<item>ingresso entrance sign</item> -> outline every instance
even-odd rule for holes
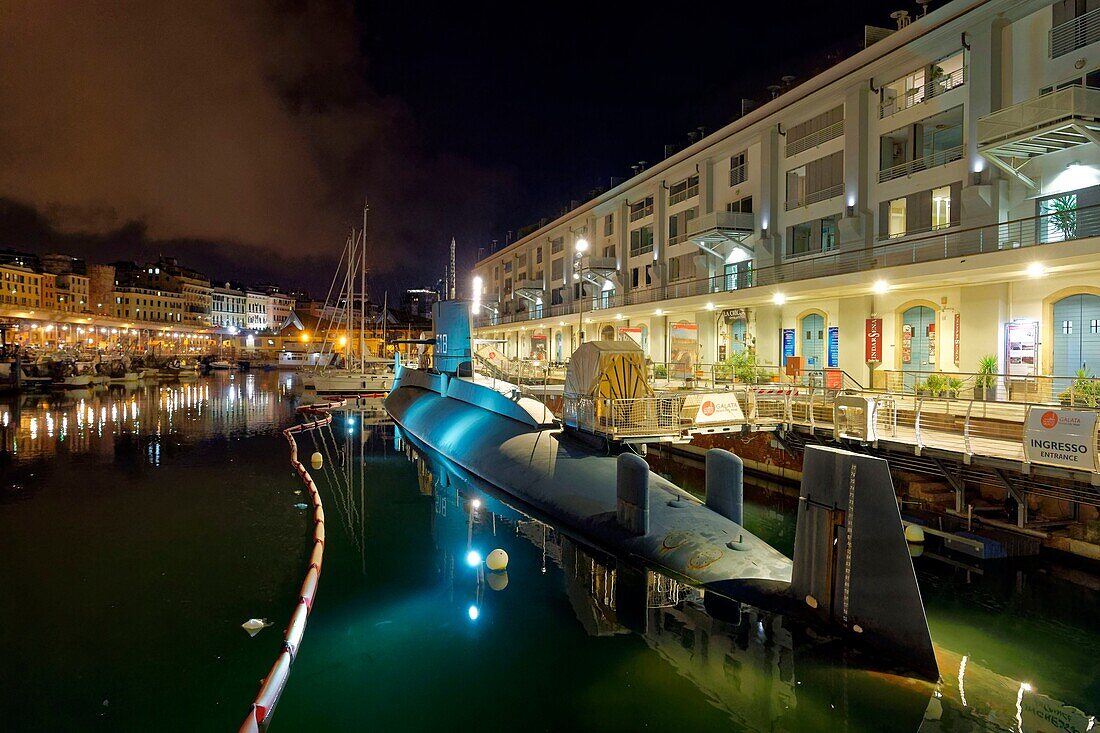
[[[1081,410],[1055,409],[1038,405],[1028,407],[1024,435],[1024,457],[1029,462],[1062,467],[1091,472],[1097,471],[1097,413]]]

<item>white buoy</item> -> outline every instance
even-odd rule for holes
[[[314,470],[321,470],[323,463],[323,455],[319,452],[314,452],[311,457],[311,465]]]
[[[925,534],[922,526],[911,524],[905,527],[904,534],[906,541],[910,543],[919,544],[924,543],[925,539]]]
[[[263,629],[274,624],[272,622],[268,622],[264,619],[251,618],[242,624],[242,628],[246,630],[249,635],[253,637]]]
[[[489,570],[495,572],[504,571],[507,567],[509,558],[507,554],[503,549],[497,548],[490,552],[486,559],[486,565]]]

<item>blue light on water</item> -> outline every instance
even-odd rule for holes
[[[466,561],[469,566],[475,567],[481,564],[482,560],[480,553],[475,550],[470,550],[466,556]]]
[[[468,615],[471,621],[476,621],[479,617],[480,613],[479,608],[475,605],[471,605],[468,609]]]

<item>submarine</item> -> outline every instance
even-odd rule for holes
[[[859,647],[882,655],[920,678],[938,680],[939,672],[916,576],[906,542],[888,465],[884,459],[827,446],[806,446],[792,560],[742,526],[742,462],[734,453],[712,448],[706,455],[705,502],[653,472],[627,441],[593,442],[592,436],[564,423],[519,385],[476,373],[470,301],[454,300],[433,304],[432,369],[417,369],[396,363],[394,384],[383,404],[404,438],[420,449],[435,452],[470,482],[497,489],[515,501],[520,510],[548,519],[581,542],[651,567],[702,589],[705,596],[795,615]],[[615,384],[644,382],[630,358],[614,360],[604,378]],[[567,371],[566,385],[591,381],[573,371],[595,361],[574,356]]]

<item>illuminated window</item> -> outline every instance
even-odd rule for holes
[[[894,237],[903,236],[906,232],[906,201],[905,197],[889,201],[888,212],[888,237]]]
[[[951,190],[950,185],[932,190],[932,229],[938,229],[950,226],[951,220]]]

